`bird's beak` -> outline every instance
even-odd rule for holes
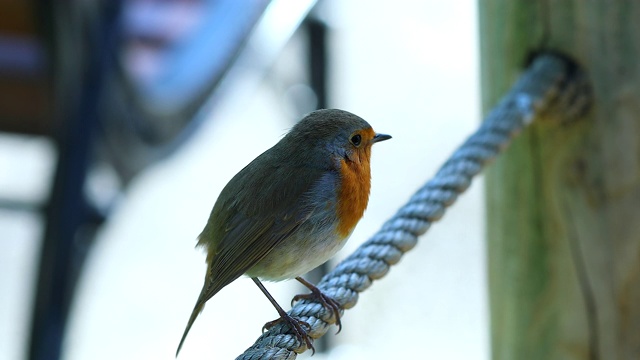
[[[374,143],[387,140],[392,138],[392,136],[391,135],[383,134],[376,133],[371,142]]]

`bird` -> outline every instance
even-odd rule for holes
[[[316,299],[335,316],[339,331],[341,327],[338,302],[325,294],[301,276],[329,260],[343,247],[363,215],[368,203],[371,184],[370,164],[372,144],[390,139],[391,135],[376,133],[365,120],[347,111],[336,109],[320,109],[307,114],[275,145],[261,154],[236,174],[222,190],[215,203],[205,226],[197,239],[197,246],[206,249],[206,272],[203,286],[176,351],[177,357],[194,322],[208,301],[223,288],[244,274],[252,279],[276,309],[280,317],[264,325],[263,331],[282,321],[288,324],[299,341],[315,352],[307,332],[310,328],[309,324],[287,314],[263,286],[262,281],[277,281],[295,279],[310,289],[311,293],[294,297],[294,301],[309,298]]]

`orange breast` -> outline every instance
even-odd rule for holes
[[[340,235],[345,236],[349,235],[362,217],[367,206],[370,190],[370,146],[365,147],[357,150],[357,155],[353,161],[341,160],[341,166],[340,170],[341,176],[341,185],[338,197],[338,217],[339,221],[337,230]]]

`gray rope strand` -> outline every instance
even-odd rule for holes
[[[477,131],[466,140],[450,157],[431,180],[418,190],[378,232],[338,265],[333,271],[323,277],[317,287],[341,304],[342,309],[352,308],[357,302],[359,293],[367,289],[373,281],[382,278],[389,270],[391,265],[398,263],[404,253],[412,249],[416,244],[419,236],[425,233],[433,222],[441,219],[447,206],[455,202],[457,196],[468,188],[473,177],[478,174],[486,163],[495,158],[524,127],[529,124],[540,111],[547,110],[564,95],[569,87],[574,67],[562,58],[551,55],[541,55],[536,59],[504,98],[488,115]],[[307,349],[304,343],[300,343],[284,324],[278,324],[260,336],[255,343],[236,359],[243,360],[292,359]],[[311,327],[310,336],[315,339],[321,337],[335,321],[335,317],[320,304],[309,300],[301,300],[290,310],[289,314],[309,323]]]

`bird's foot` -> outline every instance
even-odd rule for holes
[[[312,292],[308,294],[299,294],[293,297],[292,304],[293,306],[293,303],[303,299],[308,300],[320,302],[323,306],[328,311],[335,317],[336,321],[335,323],[338,328],[336,334],[340,332],[342,327],[341,323],[340,314],[341,306],[336,300],[329,296],[325,294],[319,289],[314,285],[305,280],[300,277],[295,278],[308,288]]]
[[[308,348],[312,350],[312,355],[315,354],[315,349],[312,343],[311,338],[308,334],[309,331],[311,331],[311,326],[306,322],[295,318],[286,313],[283,313],[280,318],[266,323],[262,329],[263,332],[269,329],[279,323],[284,322],[289,326],[300,343],[304,342]]]

